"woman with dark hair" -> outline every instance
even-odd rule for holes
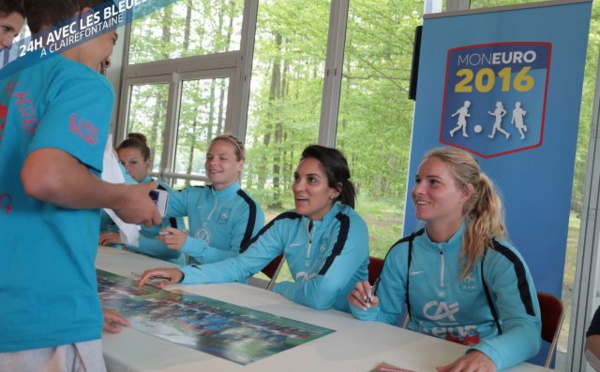
[[[162,282],[163,286],[174,283],[190,283],[243,282],[263,268],[273,259],[283,252],[294,281],[279,282],[273,290],[298,303],[317,309],[333,308],[349,312],[346,297],[356,281],[366,280],[368,261],[368,231],[365,222],[354,210],[355,194],[346,159],[340,151],[313,144],[304,150],[294,176],[293,190],[295,209],[279,215],[260,231],[238,257],[207,265],[191,265],[176,269],[157,269],[147,270],[139,281],[140,285],[155,276],[168,277],[168,281]]]
[[[418,169],[412,195],[417,218],[425,223],[425,227],[396,243],[388,252],[378,284],[372,289],[368,282],[359,282],[348,298],[352,313],[361,320],[374,320],[395,325],[406,308],[409,315],[408,329],[470,346],[467,353],[450,364],[436,368],[442,372],[467,371],[492,371],[508,368],[535,356],[541,345],[541,326],[539,305],[533,280],[521,254],[507,241],[501,199],[492,182],[480,169],[476,160],[465,151],[453,148],[439,148],[431,151],[425,156]]]
[[[14,37],[18,35],[24,23],[25,13],[21,0],[2,0],[0,3],[0,50],[10,47],[13,43]]]
[[[172,193],[176,192],[171,187],[161,180],[155,180],[149,176],[152,164],[151,151],[147,143],[145,135],[140,133],[129,133],[126,139],[119,144],[116,149],[119,160],[128,173],[137,183],[142,184],[155,181],[159,184],[158,188]],[[185,229],[185,225],[182,218],[174,218],[164,217],[161,225],[156,225],[149,227],[141,226],[140,233],[137,246],[131,245],[125,246],[129,249],[157,258],[180,264],[184,263],[183,257],[180,251],[168,249],[158,238],[161,228],[170,227],[177,229]],[[122,244],[120,234],[111,230],[107,223],[111,221],[107,214],[103,213],[101,217],[101,230],[104,230],[100,236],[99,244],[104,245],[114,244],[118,245]]]

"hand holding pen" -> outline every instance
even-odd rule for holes
[[[187,238],[187,230],[182,230],[171,227],[164,227],[159,233],[156,239],[162,242],[167,248],[175,250],[180,250],[184,244]]]
[[[355,306],[365,310],[372,307],[378,306],[379,302],[378,297],[374,295],[374,289],[368,281],[356,283],[354,290],[349,293],[348,297],[348,301],[351,306]]]

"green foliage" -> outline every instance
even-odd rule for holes
[[[374,240],[383,235],[382,242],[372,245],[379,251],[401,236],[401,218],[395,215],[403,211],[414,103],[407,99],[412,58],[414,30],[422,21],[423,1],[351,0],[345,45],[336,146],[345,152],[361,200],[358,209],[373,227],[371,233]],[[293,174],[303,147],[318,141],[329,22],[330,1],[264,0],[259,3],[249,114],[246,138],[247,156],[243,184],[266,207],[276,212],[293,207],[291,189]],[[130,57],[133,64],[239,49],[244,0],[183,0],[134,22],[132,29]],[[186,80],[181,96],[176,152],[176,171],[202,175],[204,154],[208,141],[223,130],[228,84],[227,79]],[[600,40],[600,2],[594,1],[593,5],[582,101],[571,208],[578,213],[581,209],[585,178]],[[156,155],[161,154],[166,118],[168,84],[149,84],[132,88],[128,131],[139,131],[147,135]],[[496,6],[527,2],[518,0],[473,0],[472,8]],[[154,171],[158,170],[159,156],[155,156]],[[391,205],[392,212],[381,211]]]

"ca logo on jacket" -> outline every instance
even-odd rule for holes
[[[446,319],[452,322],[456,322],[456,318],[454,316],[459,310],[459,306],[457,302],[453,303],[449,305],[445,302],[439,302],[434,300],[429,302],[424,306],[423,311],[425,317],[432,321],[438,321]]]

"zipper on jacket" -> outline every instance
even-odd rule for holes
[[[206,222],[204,222],[204,226],[210,220],[213,214],[217,207],[218,203],[218,198],[216,194],[215,194],[213,189],[214,205],[212,210],[209,214],[207,218]]]
[[[310,259],[312,247],[312,243],[314,232],[314,227],[311,219],[309,223],[307,230],[309,241],[307,252],[305,260],[305,267],[307,267],[310,265],[311,259]]]
[[[445,267],[443,250],[440,248],[441,265],[440,276],[440,283],[442,288],[445,287],[444,280],[444,271]]]

